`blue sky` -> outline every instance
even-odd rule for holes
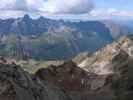
[[[133,0],[94,0],[95,3],[97,8],[111,8],[121,10],[133,10]]]
[[[0,0],[0,18],[6,18],[15,17],[15,18],[23,16],[24,14],[28,14],[35,18],[41,16],[43,16],[55,19],[77,19],[85,20],[104,19],[133,19],[133,9],[132,4],[133,6],[133,0]]]

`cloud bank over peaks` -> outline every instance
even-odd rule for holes
[[[39,12],[53,14],[58,13],[62,14],[66,13],[71,14],[77,14],[86,13],[92,10],[94,6],[92,2],[92,0],[1,0],[0,3],[0,10],[14,10],[18,11],[16,10],[23,11],[32,11],[36,13],[37,11]]]
[[[111,5],[111,3],[112,1],[115,2],[114,0],[107,0],[106,3],[105,0],[0,0],[0,18],[8,18],[12,17],[14,18],[21,17],[25,14],[29,14],[31,17],[35,17],[44,16],[49,18],[58,19],[65,19],[63,18],[70,19],[80,19],[84,20],[93,19],[105,19],[118,18],[133,19],[133,10],[122,9],[118,9],[118,8],[113,6],[113,5],[110,7],[105,7]],[[118,1],[123,4],[123,1],[125,4],[125,0],[118,0]],[[97,6],[101,4],[102,3],[103,3],[103,6]],[[105,1],[104,2],[101,2],[101,1]],[[128,0],[127,0],[128,2],[130,1]],[[110,4],[108,4],[109,2]],[[130,6],[129,8],[131,8]]]

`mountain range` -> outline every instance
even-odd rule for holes
[[[37,19],[31,19],[29,15],[25,15],[24,17],[13,19],[14,18],[2,20],[0,20],[0,56],[2,56],[19,59],[23,59],[32,58],[38,60],[42,59],[46,60],[57,59],[69,59],[78,54],[79,53],[87,51],[91,52],[95,52],[96,51],[107,44],[112,42],[113,40],[126,33],[127,34],[131,33],[131,25],[128,29],[126,25],[127,24],[120,25],[116,23],[113,21],[105,21],[107,20],[99,21],[84,21],[74,22],[59,20],[54,20],[42,17],[41,17]]]

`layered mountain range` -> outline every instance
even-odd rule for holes
[[[2,57],[0,60],[0,100],[56,100],[132,100],[133,90],[133,36],[129,36],[127,37],[123,37],[111,44],[94,53],[82,53],[74,58],[70,61],[67,61],[62,64],[55,66],[56,65],[51,65],[47,68],[42,68],[35,72],[35,74],[30,74],[22,69],[18,64],[17,66],[14,62],[10,62]]]
[[[112,21],[86,21],[72,22],[60,20],[55,20],[49,19],[42,17],[35,19],[30,18],[30,16],[26,15],[24,17],[15,19],[10,19],[0,20],[0,55],[2,56],[19,59],[25,59],[30,58],[39,60],[41,59],[45,60],[58,59],[69,59],[77,54],[81,52],[89,51],[90,52],[94,52],[107,44],[112,42],[112,41],[125,33],[127,34],[131,33],[127,27],[125,27],[124,23],[123,25],[119,25],[115,23]],[[125,31],[125,29],[128,29],[128,30]]]

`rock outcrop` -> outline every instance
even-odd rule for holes
[[[67,94],[71,99],[72,100],[111,100],[115,97],[113,89],[110,89],[108,82],[109,78],[113,76],[111,75],[96,75],[98,74],[88,72],[76,66],[76,64],[71,61],[65,63],[64,64],[57,67],[58,66],[50,66],[50,67],[45,69],[41,69],[36,73],[36,77],[38,77],[45,82],[49,83],[51,86],[55,86],[55,87],[59,88],[67,93]]]
[[[31,75],[24,71],[18,66],[14,64],[8,64],[0,63],[0,100],[69,100],[67,96],[66,96],[64,92],[59,89],[54,87],[50,87],[47,83],[43,82],[43,84],[40,79],[39,79],[33,75]]]

